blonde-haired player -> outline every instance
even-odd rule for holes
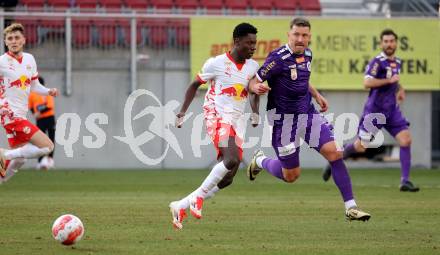
[[[58,96],[58,92],[56,88],[49,89],[41,85],[38,80],[38,74],[36,62],[32,55],[23,51],[26,40],[24,36],[24,27],[18,23],[14,23],[4,29],[4,40],[9,52],[0,56],[0,113],[1,123],[6,132],[9,144],[11,149],[0,149],[0,183],[4,181],[23,165],[28,158],[37,158],[48,154],[53,150],[54,146],[53,142],[33,124],[26,119],[28,108],[28,98],[31,91],[44,95]]]

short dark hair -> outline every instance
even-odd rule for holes
[[[290,28],[291,30],[293,26],[304,27],[309,27],[307,28],[311,29],[311,25],[308,19],[299,17],[298,18],[294,18],[290,23]]]
[[[391,29],[385,29],[381,32],[380,37],[381,41],[383,38],[383,36],[388,35],[393,35],[397,41],[398,37],[397,34]]]
[[[238,38],[246,36],[249,34],[256,34],[258,33],[257,28],[252,25],[248,23],[240,23],[234,28],[233,35],[233,39]]]
[[[40,83],[40,84],[45,85],[45,81],[43,77],[39,76],[38,79]]]

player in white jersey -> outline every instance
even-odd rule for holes
[[[231,184],[242,158],[242,146],[245,127],[244,111],[249,91],[248,87],[250,80],[254,77],[259,64],[251,58],[256,49],[256,40],[257,28],[247,23],[241,23],[234,28],[233,35],[234,46],[230,52],[208,59],[205,63],[201,71],[187,89],[184,102],[176,119],[176,126],[180,128],[187,110],[194,97],[199,86],[205,83],[209,83],[209,87],[205,97],[204,112],[207,131],[217,150],[217,158],[219,162],[213,168],[200,187],[182,199],[170,203],[170,209],[173,219],[173,226],[177,229],[181,229],[183,220],[186,216],[186,209],[190,206],[190,212],[197,219],[201,218],[203,201],[213,196],[217,191]],[[253,93],[249,94],[253,114],[251,120],[254,127],[258,125],[258,96]]]
[[[24,29],[21,24],[15,23],[4,29],[4,41],[9,51],[0,57],[0,112],[1,124],[5,129],[11,150],[0,149],[0,183],[8,178],[24,164],[26,159],[31,158],[37,158],[48,154],[53,150],[54,145],[50,139],[34,125],[26,119],[28,108],[28,98],[31,90],[43,95],[57,96],[58,92],[56,88],[48,89],[40,84],[38,80],[38,75],[37,66],[34,58],[31,54],[22,52],[25,44]]]

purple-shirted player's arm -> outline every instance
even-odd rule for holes
[[[320,112],[326,112],[328,109],[328,102],[310,82],[309,84],[309,92],[310,92],[312,96],[319,105],[321,109],[320,108]]]
[[[183,123],[184,117],[187,110],[194,98],[197,90],[201,84],[203,84],[202,80],[196,79],[190,83],[186,91],[185,96],[184,103],[183,103],[179,113],[176,116],[176,120],[175,125],[177,128],[181,128]]]

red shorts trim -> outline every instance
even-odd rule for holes
[[[25,143],[28,143],[32,137],[39,129],[32,123],[27,120],[23,119],[25,120],[17,120],[4,126],[7,135],[8,141],[9,144],[12,148]]]
[[[237,136],[233,126],[229,125],[231,124],[221,123],[219,120],[211,125],[210,127],[207,123],[207,131],[211,138],[213,142],[215,148],[217,152],[217,159],[219,159],[222,155],[220,149],[220,147],[227,147],[228,145],[227,143],[229,139],[229,137],[233,137],[235,138],[235,142],[239,150],[239,159],[242,160],[243,155],[243,151],[242,147],[243,143],[243,140]]]

